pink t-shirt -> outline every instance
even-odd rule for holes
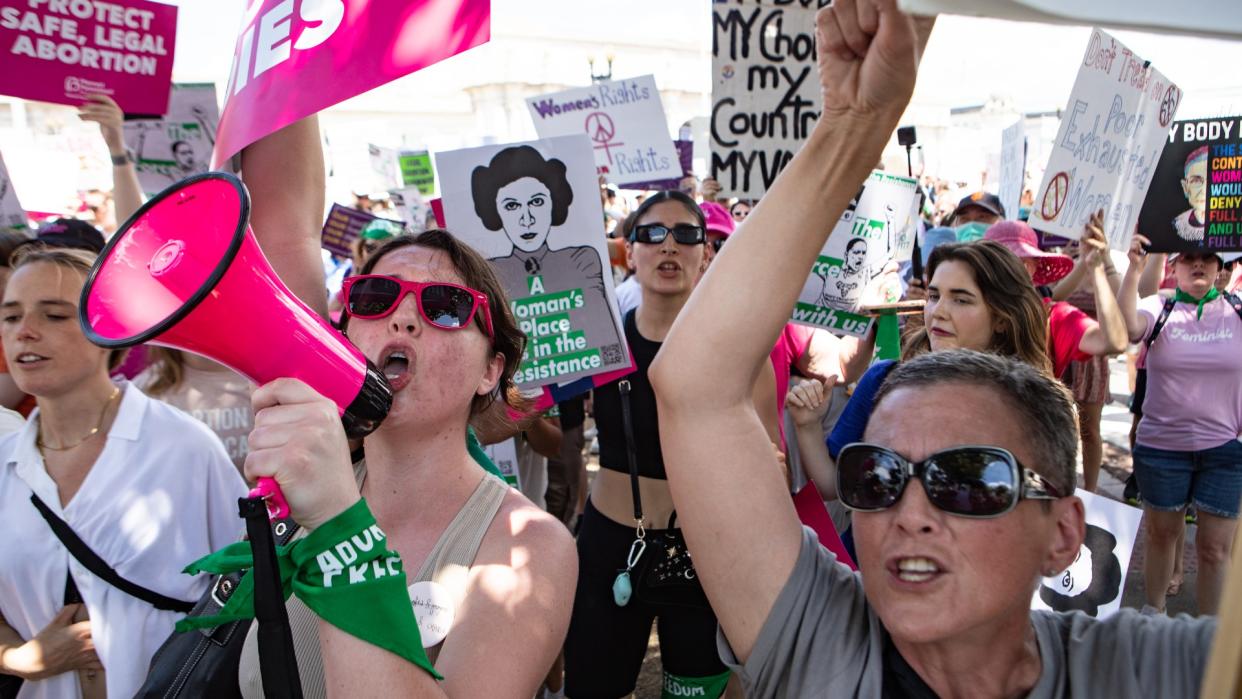
[[[1066,302],[1050,302],[1045,298],[1045,305],[1049,313],[1048,326],[1049,354],[1053,364],[1054,377],[1061,377],[1071,362],[1089,360],[1090,356],[1079,349],[1082,338],[1089,329],[1095,325],[1095,321],[1083,311]]]
[[[1204,305],[1202,319],[1196,319],[1196,306],[1177,302],[1164,327],[1147,354],[1147,390],[1136,441],[1144,446],[1173,451],[1199,451],[1220,446],[1242,434],[1242,325],[1242,321],[1223,297]],[[1140,300],[1138,311],[1146,322],[1145,341],[1165,301],[1157,295]]]

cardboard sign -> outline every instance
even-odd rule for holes
[[[1242,250],[1242,135],[1242,117],[1174,122],[1139,216],[1139,231],[1151,240],[1151,251],[1171,252],[1207,249],[1219,252]]]
[[[0,93],[26,99],[78,106],[91,94],[110,95],[126,113],[156,116],[167,112],[175,46],[177,7],[145,0],[110,0],[106,2],[47,2],[43,0],[0,0],[0,45],[7,49],[0,60]]]
[[[528,98],[527,103],[536,131],[541,139],[583,133],[590,139],[599,173],[607,176],[608,180],[619,185],[656,179],[680,178],[682,168],[669,133],[664,111],[653,75],[595,83],[589,87],[579,88]]]
[[[815,57],[815,6],[807,7],[805,3],[775,4],[758,0],[713,3],[713,105],[710,118],[711,152],[710,174],[721,184],[723,197],[760,198],[808,136],[819,117],[822,102]],[[811,5],[826,6],[829,0],[815,0]]]
[[[998,196],[1009,220],[1018,220],[1021,195],[1025,180],[1026,145],[1023,119],[1021,119],[1003,131],[1000,155],[1000,176]]]
[[[401,187],[403,183],[397,159],[397,153],[395,149],[368,144],[368,152],[372,175],[374,180],[371,190],[378,191]]]
[[[136,172],[144,192],[150,196],[187,177],[208,171],[219,117],[214,83],[195,83],[173,85],[167,114],[161,119],[147,119],[126,121],[123,126],[126,142],[134,151]]]
[[[1084,503],[1086,515],[1086,536],[1078,557],[1067,570],[1043,579],[1032,600],[1032,608],[1062,612],[1081,611],[1092,617],[1103,618],[1117,612],[1120,607],[1135,540],[1141,526],[1142,510],[1125,504],[1078,489],[1075,493]]]
[[[1102,30],[1094,29],[1055,140],[1042,183],[1035,197],[1029,220],[1032,227],[1059,236],[1078,239],[1087,220],[1098,208],[1105,211],[1104,227],[1112,249],[1126,250],[1167,135],[1182,97],[1181,90],[1147,62]]]
[[[19,201],[6,167],[2,155],[0,155],[0,228],[27,228],[27,216]]]
[[[897,302],[902,289],[892,262],[902,258],[909,259],[917,226],[918,189],[916,180],[875,170],[868,178],[859,194],[839,219],[814,265],[795,306],[792,317],[793,322],[824,328],[836,334],[864,336],[870,327],[871,319],[857,311],[861,305]]]
[[[674,190],[678,188],[683,177],[693,174],[693,142],[689,140],[675,140],[674,145],[681,168],[681,175],[675,178],[638,182],[626,183],[625,188],[635,190]]]
[[[296,4],[291,0],[252,0],[244,15],[237,42],[212,163],[218,165],[258,139],[311,114],[488,41],[490,31],[490,0],[304,0]]]
[[[581,134],[527,143],[496,145],[436,154],[446,226],[490,260],[510,297],[510,306],[529,342],[514,381],[524,390],[557,383],[562,384],[631,366],[617,304],[607,249],[595,162],[590,139]]]
[[[402,183],[405,187],[415,186],[422,196],[432,196],[435,190],[435,173],[430,153],[425,150],[418,151],[404,150],[397,155]]]
[[[321,235],[321,246],[333,254],[350,259],[353,254],[352,248],[362,229],[371,221],[378,217],[362,211],[334,203],[325,222]]]
[[[519,477],[519,471],[517,467],[517,455],[515,438],[511,438],[498,443],[483,446],[484,451],[488,457],[499,469],[506,483],[515,488],[520,488]]]
[[[416,234],[427,230],[427,219],[431,209],[417,187],[408,186],[402,188],[389,190],[389,195],[393,205],[402,221],[405,222],[407,231],[411,234]]]

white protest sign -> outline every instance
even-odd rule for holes
[[[510,299],[510,308],[529,341],[514,380],[523,390],[573,382],[579,379],[629,368],[631,364],[616,300],[603,223],[603,213],[591,141],[583,133],[526,143],[495,145],[436,154],[445,223],[457,236],[490,260]]]
[[[417,186],[411,185],[397,189],[392,189],[388,191],[390,199],[400,218],[406,225],[407,231],[411,234],[425,232],[427,216],[431,209]]]
[[[208,83],[173,84],[167,115],[160,119],[126,121],[123,127],[126,141],[133,149],[139,182],[146,193],[152,195],[187,177],[208,171],[211,152],[214,146],[219,115],[214,84]]]
[[[815,57],[815,16],[818,8],[803,3],[772,3],[759,0],[713,3],[712,111],[710,116],[711,152],[710,173],[722,186],[722,196],[757,199],[763,195],[800,147],[819,118],[822,102]],[[811,5],[828,6],[828,0],[812,0]]]
[[[1074,562],[1065,570],[1043,579],[1032,600],[1032,609],[1058,611],[1080,611],[1097,618],[1103,618],[1119,611],[1135,541],[1141,526],[1142,510],[1117,501],[1079,489],[1074,493],[1083,500],[1086,516],[1086,537]]]
[[[370,189],[374,191],[382,191],[399,188],[404,186],[401,176],[397,150],[368,143],[368,152],[373,180]]]
[[[0,228],[25,228],[27,224],[27,217],[18,199],[17,194],[7,170],[2,155],[0,155]]]
[[[541,139],[584,133],[590,138],[599,172],[606,175],[609,181],[621,185],[630,183],[682,177],[682,168],[669,131],[660,97],[653,76],[647,75],[636,78],[599,82],[587,87],[571,89],[526,99],[537,134]]]
[[[1030,216],[1030,225],[1046,233],[1078,240],[1089,217],[1099,208],[1105,212],[1105,229],[1112,249],[1126,250],[1182,94],[1180,89],[1142,58],[1098,28],[1093,31],[1065,111]]]
[[[862,336],[868,331],[872,319],[857,312],[860,306],[899,301],[901,290],[894,263],[903,251],[905,258],[909,258],[917,223],[918,188],[916,179],[875,171],[868,177],[860,194],[839,219],[814,265],[795,306],[792,317],[793,322],[827,329],[835,333]]]
[[[1006,213],[1006,218],[1012,220],[1018,219],[1022,191],[1025,179],[1026,146],[1023,120],[1021,119],[1003,131],[1000,156],[999,190],[998,196]]]
[[[509,485],[520,489],[519,472],[517,465],[517,455],[515,437],[500,442],[482,447],[488,457],[497,467],[501,473],[503,478]]]

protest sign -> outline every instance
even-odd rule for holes
[[[901,290],[893,262],[903,257],[909,259],[917,226],[918,188],[914,179],[876,171],[869,176],[862,189],[839,219],[816,261],[794,308],[792,320],[797,323],[825,328],[835,333],[864,336],[870,327],[871,319],[857,312],[860,306],[898,301]]]
[[[0,156],[0,228],[25,228],[27,224],[26,213],[22,208],[1,154]]]
[[[410,150],[401,150],[398,159],[402,183],[404,187],[415,186],[421,195],[429,196],[435,192],[435,173],[430,154],[427,150],[416,151]]]
[[[353,244],[357,239],[362,229],[368,223],[378,217],[362,211],[334,203],[325,222],[321,236],[321,246],[333,254],[348,258],[353,256]]]
[[[520,489],[519,476],[519,471],[517,467],[517,452],[515,438],[511,438],[498,443],[483,446],[483,451],[491,461],[495,464],[502,475],[503,480],[510,486]]]
[[[1086,518],[1086,536],[1078,556],[1068,569],[1043,579],[1032,599],[1032,609],[1061,612],[1082,611],[1091,617],[1104,618],[1119,610],[1136,537],[1141,524],[1143,510],[1079,489],[1074,493],[1083,501]]]
[[[1181,90],[1151,65],[1099,28],[1093,30],[1041,183],[1028,219],[1032,227],[1055,235],[1078,239],[1087,220],[1099,209],[1105,210],[1104,228],[1112,249],[1126,250],[1176,110],[1182,98]]]
[[[654,76],[647,75],[630,79],[596,82],[589,87],[577,88],[530,98],[526,100],[537,134],[543,139],[585,132],[590,139],[599,173],[606,175],[609,181],[619,185],[656,179],[680,178],[682,170],[668,127]]]
[[[1139,216],[1139,231],[1151,240],[1151,250],[1159,252],[1191,251],[1204,248],[1219,252],[1242,250],[1242,154],[1242,116],[1217,119],[1175,122],[1169,134]]]
[[[689,140],[677,140],[673,142],[681,168],[681,175],[674,178],[637,182],[626,183],[625,188],[635,190],[655,190],[678,189],[682,178],[693,173],[693,142]]]
[[[401,187],[403,183],[397,159],[397,153],[395,149],[368,144],[368,152],[373,182],[370,190],[378,191]]]
[[[590,138],[581,134],[519,144],[497,145],[436,154],[446,227],[490,260],[510,297],[510,306],[529,342],[514,381],[524,390],[566,382],[630,367],[608,259],[594,155]]]
[[[143,119],[126,121],[123,126],[126,142],[134,150],[135,166],[143,192],[152,195],[189,176],[208,171],[211,151],[214,145],[218,120],[218,108],[214,83],[195,83],[173,85],[167,114],[161,119]]]
[[[1089,3],[1078,0],[898,0],[902,11],[915,15],[932,16],[947,14],[988,17],[1010,20],[1058,24],[1087,25],[1100,24],[1118,28],[1161,33],[1177,32],[1191,35],[1196,38],[1213,37],[1237,40],[1242,38],[1242,13],[1237,12],[1236,0],[1203,0],[1171,6],[1165,3],[1137,3],[1130,0],[1093,0]]]
[[[1025,169],[1026,147],[1023,119],[1003,130],[1000,157],[1000,171],[998,196],[1006,213],[1006,219],[1018,220],[1021,195],[1025,180]]]
[[[408,186],[402,188],[392,189],[388,192],[393,205],[402,221],[405,222],[407,231],[413,235],[427,230],[427,218],[430,211],[430,207],[416,186]]]
[[[218,165],[260,138],[298,120],[487,41],[490,33],[490,0],[322,0],[298,2],[296,12],[293,0],[253,0],[244,14],[240,32],[235,45],[233,63],[220,122],[219,137],[211,162]]]
[[[111,0],[107,2],[24,2],[20,0],[0,0],[0,46],[7,47],[0,72],[0,94],[60,104],[80,105],[90,93],[111,96],[126,113],[154,116],[165,114],[168,105],[175,46],[177,7],[146,0]]]
[[[829,0],[813,0],[809,3],[774,4],[760,0],[741,0],[713,3],[713,105],[710,118],[711,152],[710,173],[722,186],[722,197],[760,198],[804,142],[819,117],[822,99],[816,67],[815,44],[815,5],[826,6]]]

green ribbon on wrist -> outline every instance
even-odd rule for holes
[[[363,499],[304,537],[276,550],[284,598],[293,593],[321,618],[347,633],[393,653],[419,666],[437,679],[443,679],[435,670],[425,652],[408,594],[406,579],[399,554],[386,548],[386,538]],[[252,576],[246,575],[241,580],[226,604],[217,615],[185,618],[176,623],[177,631],[211,627],[232,621],[254,617]],[[221,574],[245,570],[253,565],[249,542],[242,541],[232,544],[187,566],[184,572],[191,574],[205,572]]]

